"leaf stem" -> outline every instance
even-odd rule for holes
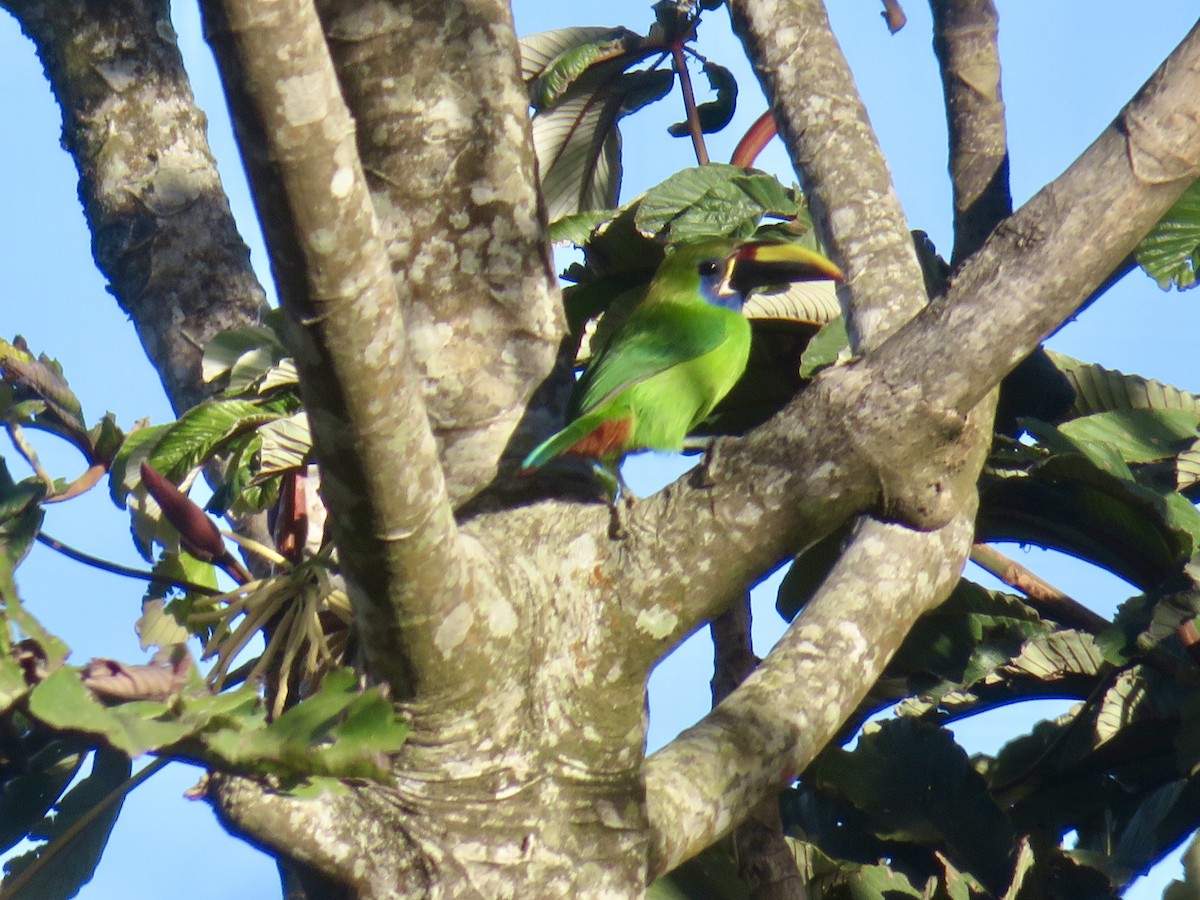
[[[172,578],[105,560],[80,551],[50,536],[43,531],[39,531],[35,538],[41,543],[77,562],[111,573],[152,583],[177,587],[209,596],[218,596],[223,593],[221,590],[185,580]]]
[[[679,75],[689,130],[697,160],[700,165],[707,165],[710,161],[704,140],[685,54],[683,44],[679,42],[672,42],[671,49],[674,70]]]

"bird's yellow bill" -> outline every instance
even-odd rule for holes
[[[730,268],[727,274],[727,282],[733,289],[743,293],[755,288],[800,281],[843,280],[843,273],[833,262],[821,254],[795,243],[763,242],[748,242],[740,247],[730,260]]]

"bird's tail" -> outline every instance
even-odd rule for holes
[[[595,427],[595,423],[587,416],[574,421],[533,449],[522,462],[517,475],[526,475],[531,473],[553,459],[569,450],[587,436]]]

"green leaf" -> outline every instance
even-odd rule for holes
[[[970,873],[996,894],[1001,893],[1011,879],[1011,856],[1016,846],[1016,835],[1007,817],[997,806],[985,784],[947,730],[908,719],[894,719],[865,729],[854,752],[837,749],[823,754],[806,773],[821,791],[846,798],[854,807],[874,816],[878,835],[887,839],[941,850],[959,869]]]
[[[288,404],[255,402],[246,400],[232,399],[208,401],[192,408],[166,430],[146,459],[155,470],[177,483],[183,479],[191,469],[201,463],[219,447],[233,437],[279,418],[292,410],[286,408]]]
[[[1200,180],[1191,185],[1135,248],[1137,263],[1166,291],[1173,285],[1181,291],[1195,286],[1198,265],[1200,265]]]
[[[38,479],[32,478],[17,482],[13,481],[4,460],[0,458],[0,553],[4,556],[9,571],[14,570],[26,556],[30,550],[43,521],[44,512],[41,502],[46,494],[46,485]]]
[[[81,732],[99,737],[107,744],[132,757],[148,751],[175,743],[187,735],[188,730],[177,722],[164,718],[166,706],[159,703],[131,703],[112,708],[103,706],[84,685],[77,670],[65,666],[53,672],[30,693],[28,706],[30,714],[48,726],[67,732]]]
[[[538,33],[521,38],[519,43],[522,80],[530,85],[546,71],[556,60],[580,47],[611,42],[626,37],[637,38],[636,34],[625,28],[593,27],[574,27]]]
[[[225,375],[231,374],[237,366],[247,366],[249,360],[253,360],[259,377],[274,363],[286,356],[286,352],[273,330],[266,325],[254,325],[221,332],[206,345],[202,362],[202,377],[206,383],[210,383]],[[233,377],[226,389],[235,392],[257,379],[244,369],[236,386]]]
[[[748,237],[753,234],[763,216],[786,218],[796,215],[803,209],[803,203],[795,191],[783,188],[773,176],[724,164],[713,163],[681,170],[642,196],[636,212],[635,225],[643,235],[653,238],[665,236],[672,242],[682,242],[716,236]]]
[[[1200,410],[1192,411],[1173,409],[1128,409],[1093,414],[1068,421],[1059,426],[1059,431],[1079,446],[1103,443],[1115,449],[1126,463],[1145,463],[1158,460],[1171,459],[1195,443],[1200,422]]]
[[[809,344],[802,357],[800,371],[801,377],[810,378],[820,369],[833,364],[850,345],[844,321],[840,316],[826,323]]]
[[[307,413],[302,411],[277,419],[261,427],[258,431],[261,443],[256,479],[262,479],[300,468],[308,463],[312,450],[312,441]]]
[[[1090,634],[1069,629],[1035,637],[1027,642],[1017,657],[1002,669],[1006,672],[1031,676],[1042,681],[1056,680],[1068,675],[1096,675],[1107,663],[1095,640]]]
[[[140,646],[144,650],[154,647],[162,647],[186,642],[192,635],[173,613],[166,611],[166,601],[161,598],[144,602],[142,614],[135,623],[135,630],[139,637]]]
[[[147,460],[156,443],[163,437],[169,426],[165,425],[140,427],[127,435],[115,456],[109,470],[109,490],[111,499],[119,508],[124,508],[129,494],[140,482],[139,468],[142,462]]]
[[[596,63],[608,61],[625,55],[640,42],[640,38],[625,29],[614,28],[601,38],[590,42],[578,44],[561,53],[546,65],[530,86],[530,104],[539,111],[551,108],[566,94],[584,72]],[[641,56],[634,56],[628,62],[640,61]]]

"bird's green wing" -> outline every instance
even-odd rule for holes
[[[698,304],[658,303],[639,307],[607,344],[601,354],[580,378],[572,399],[572,416],[582,415],[603,405],[629,388],[675,366],[695,359],[717,348],[727,338],[726,318],[739,313]]]

